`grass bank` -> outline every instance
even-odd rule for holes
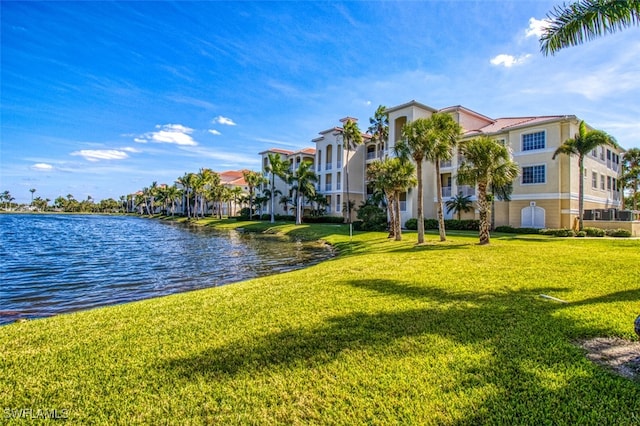
[[[494,236],[490,247],[476,246],[477,235],[451,231],[447,243],[439,243],[435,234],[428,235],[426,245],[414,246],[415,234],[406,234],[404,242],[388,241],[384,233],[356,233],[351,243],[345,226],[243,223],[246,228],[328,241],[342,254],[336,258],[302,270],[215,288],[0,327],[0,407],[5,421],[11,421],[18,409],[61,410],[74,423],[119,424],[511,424],[638,424],[640,420],[640,384],[612,374],[588,361],[573,341],[602,335],[634,339],[633,321],[640,312],[640,240],[564,239],[541,236]],[[208,222],[201,226],[238,227],[238,222]],[[545,294],[570,302],[562,304],[538,295]]]

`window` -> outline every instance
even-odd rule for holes
[[[336,198],[336,212],[340,212],[341,210],[341,202],[340,204],[341,199],[340,195],[337,195]]]
[[[404,192],[400,194],[400,200],[399,198],[400,204],[400,210],[403,211],[407,211],[407,194],[408,193]]]
[[[592,188],[597,189],[598,183],[598,175],[596,172],[592,172]]]
[[[506,146],[506,140],[503,138],[499,139],[496,139],[496,140],[500,145],[505,146]]]
[[[522,151],[526,151],[544,149],[546,145],[545,138],[545,132],[542,131],[534,133],[522,135]]]
[[[538,165],[534,166],[522,167],[522,184],[538,184],[546,182],[546,169],[545,165]]]
[[[603,175],[601,175],[601,179],[600,181],[601,183],[600,188],[601,190],[605,190],[605,176]]]
[[[607,176],[607,189],[609,192],[612,188],[612,184],[611,177],[609,176]]]

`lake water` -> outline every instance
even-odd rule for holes
[[[2,214],[0,218],[0,325],[22,318],[38,318],[61,313],[126,302],[197,289],[222,285],[247,279],[301,268],[318,262],[332,256],[330,250],[313,244],[290,241],[273,236],[233,231],[226,232],[148,219],[124,216],[70,215],[36,215]]]

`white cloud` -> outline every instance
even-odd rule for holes
[[[525,30],[525,37],[533,37],[540,38],[546,29],[549,25],[550,21],[546,19],[539,20],[535,18],[531,17],[529,20],[529,28]]]
[[[157,143],[167,143],[188,146],[195,146],[199,144],[190,136],[194,129],[178,124],[156,125],[156,128],[160,130],[153,132],[149,132],[134,139],[135,142],[140,143],[154,142]]]
[[[520,65],[527,61],[526,60],[532,56],[531,54],[527,54],[516,57],[512,55],[504,54],[499,54],[490,60],[491,64],[498,66],[503,66],[509,68],[515,65]]]
[[[222,135],[220,134],[222,133],[217,130],[213,129],[209,129],[208,132],[212,134],[217,136],[220,135]]]
[[[38,163],[31,166],[31,169],[39,171],[49,171],[53,170],[53,166],[49,164],[45,163]]]
[[[124,159],[129,157],[126,152],[119,150],[79,150],[71,153],[71,155],[80,156],[86,159],[86,160],[94,162],[102,160],[119,160]]]
[[[125,147],[120,150],[132,153],[138,153],[143,152],[135,148],[131,147]]]
[[[216,123],[224,125],[234,126],[237,124],[231,119],[223,116],[219,116],[213,119],[214,123]]]

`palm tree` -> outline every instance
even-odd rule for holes
[[[304,160],[290,178],[290,182],[293,184],[292,189],[296,195],[296,225],[300,225],[302,222],[303,206],[303,199],[305,196],[310,197],[315,195],[315,184],[319,180],[313,169],[313,163]]]
[[[242,198],[243,192],[242,188],[238,186],[234,186],[234,187],[230,189],[230,195],[234,203],[233,215],[234,217],[237,213],[237,207],[240,202],[241,198]],[[231,208],[230,211],[231,213]]]
[[[622,164],[623,168],[623,174],[621,180],[624,186],[631,189],[632,209],[637,210],[638,195],[640,192],[640,148],[630,148],[623,156],[623,160]],[[622,193],[622,198],[624,201],[624,193]]]
[[[286,175],[290,164],[279,155],[281,154],[273,153],[268,153],[268,163],[264,170],[270,174],[270,222],[275,223],[275,199],[277,191],[275,187],[275,178],[278,177],[286,181]]]
[[[289,213],[289,207],[291,203],[292,200],[290,196],[286,195],[282,195],[279,199],[279,204],[282,205],[283,209],[285,211],[285,215]]]
[[[180,199],[182,195],[182,191],[174,183],[174,185],[167,187],[165,194],[166,199],[167,203],[171,205],[171,216],[173,217],[175,214],[176,202]]]
[[[425,153],[425,159],[431,162],[435,165],[435,177],[437,189],[437,214],[439,226],[439,231],[440,241],[446,241],[446,237],[444,221],[442,190],[442,182],[440,174],[440,162],[452,159],[453,150],[462,132],[462,128],[453,118],[450,114],[438,112],[432,115],[428,120],[429,124],[429,146]]]
[[[404,158],[411,157],[414,161],[416,165],[417,183],[417,212],[418,216],[417,220],[418,240],[418,244],[424,243],[423,184],[424,186],[422,171],[423,162],[429,147],[429,140],[430,124],[427,118],[419,118],[414,121],[406,124],[402,127],[402,134],[403,140],[396,143],[396,151],[399,156]]]
[[[490,206],[487,199],[487,191],[492,185],[501,186],[513,181],[518,175],[518,165],[511,160],[509,152],[505,147],[495,140],[487,136],[480,137],[460,142],[459,152],[465,157],[458,170],[457,179],[459,184],[477,185],[478,189],[477,199],[480,223],[479,232],[479,244],[484,245],[490,243],[489,219]]]
[[[415,167],[409,161],[404,161],[400,158],[386,158],[381,161],[375,161],[369,165],[367,172],[367,176],[372,182],[375,188],[385,193],[387,201],[390,223],[390,229],[389,238],[393,238],[397,241],[401,241],[400,202],[400,194],[409,188],[415,186],[417,182],[415,175]]]
[[[193,187],[197,176],[193,173],[186,173],[181,177],[180,177],[175,181],[183,187],[183,191],[182,192],[185,200],[186,206],[186,210],[187,218],[191,218],[191,204],[190,199],[194,194]]]
[[[371,135],[371,142],[380,143],[380,156],[387,144],[389,134],[388,117],[386,113],[386,107],[380,104],[374,113],[374,117],[369,118],[370,125],[367,131],[367,133]]]
[[[462,192],[460,192],[445,203],[447,208],[447,214],[453,211],[457,214],[457,219],[461,221],[461,212],[468,212],[473,210],[471,196],[464,196]]]
[[[351,208],[349,186],[349,167],[350,153],[351,149],[357,149],[358,146],[362,144],[363,140],[362,134],[355,120],[350,118],[348,118],[344,123],[342,132],[344,149],[345,147],[347,154],[347,158],[345,162],[345,180],[346,190],[348,223],[350,224],[350,236],[352,232],[352,227]]]
[[[255,192],[256,188],[263,183],[264,177],[259,173],[254,171],[246,170],[243,171],[243,175],[249,189],[249,207],[250,215],[249,214],[250,221],[253,217],[253,199]]]
[[[549,22],[540,39],[541,50],[545,55],[554,54],[562,48],[578,45],[608,33],[613,33],[630,26],[640,24],[640,3],[636,0],[580,0],[568,5],[564,4],[560,7],[555,7],[553,11],[546,15]]]
[[[578,133],[572,138],[565,140],[555,151],[552,158],[554,159],[561,154],[565,154],[569,156],[574,155],[578,156],[579,172],[579,230],[583,231],[584,185],[584,157],[590,152],[600,146],[605,145],[616,147],[617,145],[615,141],[611,136],[604,132],[599,130],[588,130],[584,121],[580,121]]]

